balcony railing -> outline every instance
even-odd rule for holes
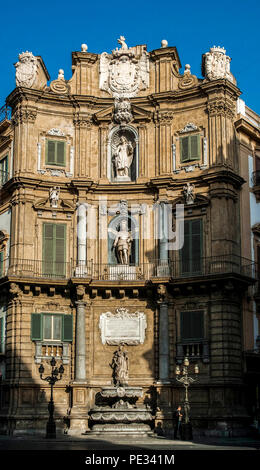
[[[26,278],[53,279],[64,279],[77,278],[94,280],[113,281],[143,281],[150,280],[154,278],[162,278],[178,280],[185,278],[195,278],[209,276],[216,276],[224,274],[235,274],[244,276],[253,279],[257,280],[257,273],[256,264],[250,260],[234,255],[223,255],[213,257],[199,258],[196,260],[163,261],[157,260],[136,265],[123,265],[97,264],[92,261],[82,262],[55,262],[42,260],[16,259],[11,258],[4,260],[0,263],[0,277],[7,276],[16,276]]]
[[[257,170],[252,173],[252,182],[253,186],[260,186],[260,170]]]
[[[0,122],[4,121],[6,119],[10,120],[11,118],[11,108],[5,105],[0,108]]]
[[[187,357],[191,360],[195,360],[202,359],[204,363],[209,363],[209,344],[208,340],[203,339],[199,340],[194,340],[186,341],[188,340],[177,342],[177,346],[176,363],[181,364],[184,358]]]

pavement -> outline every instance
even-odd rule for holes
[[[105,450],[112,451],[148,451],[197,450],[223,450],[231,450],[235,451],[240,450],[260,451],[260,436],[255,438],[243,437],[201,437],[195,438],[191,441],[174,440],[170,438],[159,436],[137,437],[129,436],[116,436],[94,437],[90,435],[80,434],[74,436],[66,435],[57,435],[56,439],[47,439],[43,436],[34,436],[22,435],[17,437],[0,435],[0,451],[7,450],[5,451],[22,450],[42,451],[61,450],[72,451],[76,450],[83,451]]]

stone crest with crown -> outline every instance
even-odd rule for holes
[[[128,48],[123,35],[118,40],[119,44],[121,44],[121,49],[117,48],[113,50],[111,55],[105,52],[101,54],[100,61],[100,89],[109,92],[115,98],[129,98],[133,97],[141,90],[146,89],[149,85],[149,61],[147,52],[143,50],[141,55],[137,58],[135,48]]]
[[[230,66],[231,58],[226,55],[226,50],[218,46],[213,46],[210,51],[203,55],[202,68],[202,72],[206,79],[211,80],[219,79],[223,78],[228,80],[232,82],[236,82],[234,78],[230,71]]]
[[[16,85],[24,87],[31,88],[35,81],[37,74],[37,69],[38,65],[37,63],[37,59],[31,52],[27,51],[19,54],[19,61],[15,64],[16,70]]]

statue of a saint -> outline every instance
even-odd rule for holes
[[[120,230],[114,241],[112,249],[113,248],[115,248],[116,254],[118,261],[119,264],[123,264],[125,265],[129,264],[129,260],[131,252],[131,244],[133,240],[131,234],[128,230],[128,224],[127,219],[123,219],[120,224]]]
[[[118,386],[124,386],[128,385],[129,362],[128,358],[127,351],[123,351],[123,346],[120,344],[117,350],[114,354],[114,356],[112,362],[112,367],[114,370],[114,375],[115,385]]]
[[[54,187],[50,189],[50,201],[51,207],[56,208],[58,207],[58,203],[60,191],[60,188],[58,187]]]
[[[193,204],[194,202],[195,197],[194,193],[195,187],[192,183],[191,185],[189,182],[183,187],[183,192],[186,205],[187,204]]]
[[[132,163],[134,150],[132,145],[130,141],[127,140],[125,136],[121,136],[117,149],[113,156],[116,177],[129,177],[129,170]]]

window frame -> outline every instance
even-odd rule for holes
[[[0,187],[2,187],[8,180],[9,179],[8,174],[9,154],[5,154],[0,160]],[[2,169],[5,165],[6,169]]]
[[[31,340],[36,342],[53,344],[56,343],[68,343],[73,341],[73,314],[71,313],[63,314],[65,313],[43,312],[38,313],[32,313],[31,318]],[[49,339],[44,337],[44,317],[48,316],[55,318],[61,317],[60,335],[60,339]],[[35,328],[34,319],[36,315],[39,322],[38,325],[39,331],[36,332],[39,334],[35,334],[35,329],[33,331],[33,327]],[[70,335],[66,334],[65,336],[65,328],[68,327],[68,323],[65,327],[65,322],[69,320],[70,322]],[[52,322],[52,329],[54,324]],[[52,334],[53,337],[53,331]]]

